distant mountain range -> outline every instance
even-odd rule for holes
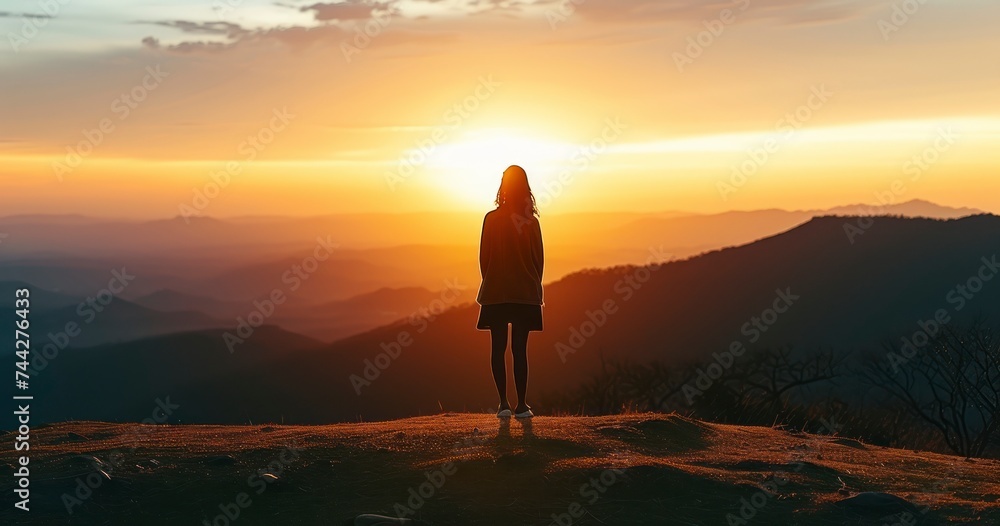
[[[385,313],[402,311],[401,318],[415,307],[412,293],[380,294],[382,304],[372,309],[341,309],[351,313],[342,324],[333,321],[341,315],[327,311],[330,302],[345,302],[384,289],[441,291],[449,283],[458,283],[470,290],[463,299],[471,299],[479,281],[477,249],[481,216],[477,214],[428,213],[420,214],[359,214],[300,219],[265,217],[226,219],[127,221],[70,216],[15,216],[0,218],[0,232],[7,234],[0,252],[0,280],[27,282],[38,289],[81,300],[105,288],[111,271],[124,268],[137,277],[119,297],[158,312],[189,311],[229,323],[278,288],[290,298],[277,317],[282,325],[328,341],[386,323]],[[582,213],[542,217],[546,249],[546,282],[551,282],[581,269],[645,263],[654,253],[682,258],[721,248],[745,244],[789,229],[827,211],[763,210],[702,215],[677,212],[645,213]],[[921,200],[879,208],[860,206],[839,207],[833,211],[863,213],[882,211],[888,214],[950,218],[971,215],[975,210],[943,207]],[[330,258],[317,265],[294,291],[287,273],[313,254],[321,239],[336,244]],[[67,305],[64,301],[39,299],[39,308],[50,310]]]
[[[875,348],[885,341],[911,335],[940,309],[959,322],[979,315],[994,319],[1000,309],[1000,280],[975,282],[993,276],[1000,245],[1000,216],[979,215],[949,220],[878,217],[866,221],[852,244],[847,234],[857,217],[818,217],[775,236],[655,267],[626,266],[578,272],[546,285],[545,331],[531,335],[531,389],[534,394],[572,389],[598,369],[600,352],[609,358],[680,364],[711,357],[737,343],[751,349],[788,344],[800,349],[832,348],[840,352]],[[306,423],[390,418],[449,410],[481,410],[495,404],[488,364],[489,333],[474,330],[478,306],[468,303],[422,318],[406,319],[325,345],[275,328],[261,328],[231,356],[219,331],[186,333],[63,352],[36,381],[47,390],[44,419],[138,419],[154,397],[168,394],[185,406],[182,421],[230,423],[267,420]],[[427,294],[413,290],[415,301],[427,300]]]
[[[347,299],[317,304],[301,302],[290,302],[277,307],[273,318],[269,321],[294,332],[329,342],[401,319],[406,318],[431,304],[442,293],[419,287],[388,288],[384,287],[372,292],[358,295]],[[202,311],[216,313],[227,321],[215,327],[236,327],[238,317],[246,317],[252,310],[252,303],[245,301],[225,301],[168,290],[163,290],[135,299],[136,303],[164,312]],[[474,299],[475,290],[469,288],[461,292],[461,299],[468,301]]]
[[[945,207],[921,200],[913,200],[904,203],[882,207],[869,205],[849,205],[826,210],[789,211],[776,209],[748,211],[734,211],[717,214],[670,217],[643,217],[603,232],[599,242],[603,245],[618,247],[664,246],[673,248],[679,257],[685,257],[709,250],[742,244],[784,231],[815,217],[846,215],[854,216],[879,215],[949,219],[964,217],[984,213],[975,209]]]
[[[111,342],[124,342],[150,336],[227,326],[228,322],[191,309],[166,312],[154,310],[121,298],[93,294],[87,298],[52,292],[24,282],[0,282],[0,290],[10,291],[10,298],[14,297],[13,291],[25,288],[30,291],[30,323],[35,344],[39,351],[46,345],[61,338],[55,335],[77,332],[69,340],[68,344],[74,347],[86,347]],[[5,319],[13,313],[15,309],[12,303],[0,307],[0,315]],[[75,328],[66,328],[71,323]]]
[[[97,260],[112,255],[136,258],[153,255],[169,262],[196,253],[205,269],[243,258],[280,260],[280,256],[316,245],[317,238],[329,236],[343,251],[422,245],[477,245],[483,213],[430,212],[393,214],[356,214],[301,218],[273,217],[212,218],[135,221],[68,216],[29,215],[0,217],[0,231],[7,234],[0,257],[3,261],[31,257],[86,257]],[[612,242],[613,246],[643,249],[652,241],[691,255],[703,247],[718,248],[734,243],[742,244],[784,230],[818,215],[902,215],[910,217],[953,218],[983,213],[975,209],[946,207],[918,200],[886,206],[854,205],[825,210],[794,211],[776,210],[738,211],[710,214],[694,214],[679,212],[601,212],[544,215],[542,219],[545,236],[557,247],[576,247],[568,252],[600,252],[595,245]],[[624,242],[638,234],[640,241]]]

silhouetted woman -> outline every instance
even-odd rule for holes
[[[511,411],[506,394],[506,353],[509,326],[518,404],[513,412],[516,418],[531,418],[533,414],[525,399],[528,378],[527,347],[529,331],[542,331],[542,276],[544,259],[541,231],[537,217],[538,213],[525,170],[518,166],[511,166],[504,171],[496,199],[497,208],[486,214],[483,225],[480,250],[480,266],[482,282],[476,301],[482,306],[476,328],[490,331],[492,352],[491,361],[492,372],[500,400],[497,417],[511,417]]]

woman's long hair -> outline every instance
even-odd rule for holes
[[[498,208],[516,209],[522,211],[528,216],[539,216],[535,199],[531,190],[525,170],[519,166],[512,165],[504,171],[495,202]]]

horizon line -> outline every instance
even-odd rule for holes
[[[982,209],[973,207],[948,205],[925,199],[915,198],[903,202],[886,204],[857,202],[824,208],[806,209],[789,209],[777,207],[740,209],[730,209],[714,212],[695,212],[665,209],[655,210],[589,210],[569,212],[557,212],[543,215],[560,217],[584,215],[627,215],[634,216],[671,214],[676,218],[685,217],[705,217],[736,213],[782,212],[787,213],[824,213],[843,208],[882,208],[889,209],[916,203],[957,211],[968,211],[970,215],[1000,215],[1000,211]],[[297,220],[340,217],[378,216],[436,215],[479,215],[481,210],[436,210],[352,212],[324,214],[290,215],[269,214],[255,215],[209,216],[193,216],[187,219],[194,221]],[[91,220],[133,222],[145,222],[172,221],[185,218],[181,215],[148,217],[108,216],[93,215],[74,212],[64,213],[35,213],[13,214],[0,216],[0,221],[12,219],[36,218],[78,218]],[[856,215],[867,216],[894,215],[890,213],[863,214]]]

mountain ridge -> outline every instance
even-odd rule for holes
[[[824,348],[843,353],[881,349],[883,342],[911,334],[937,309],[946,308],[958,324],[984,313],[995,316],[1000,299],[1000,286],[985,287],[958,310],[948,300],[949,290],[975,274],[983,257],[995,254],[1000,236],[1000,216],[984,215],[952,220],[880,217],[853,246],[849,241],[840,217],[820,218],[766,239],[648,268],[633,265],[579,272],[546,285],[545,331],[531,335],[531,388],[536,400],[557,393],[570,393],[602,369],[602,358],[639,363],[656,361],[674,368],[705,360],[738,342],[753,350],[790,346],[806,351]],[[261,362],[242,364],[239,350],[232,358],[221,337],[169,345],[154,339],[139,345],[126,343],[65,352],[53,367],[72,377],[90,374],[88,362],[98,352],[115,370],[100,373],[121,375],[179,358],[173,348],[182,346],[187,360],[197,360],[205,378],[201,384],[185,381],[185,369],[167,369],[157,377],[176,394],[205,400],[189,413],[190,422],[235,423],[242,413],[226,409],[234,403],[259,410],[254,420],[284,413],[289,422],[310,423],[403,417],[440,410],[481,411],[496,403],[488,365],[489,333],[474,329],[478,310],[475,303],[462,303],[442,311],[431,310],[306,351],[278,343],[260,346]],[[124,419],[139,415],[120,401],[95,392],[88,401],[76,397],[55,399],[75,418],[87,418],[95,406],[120,409]],[[753,323],[781,299],[790,307],[762,328]],[[270,402],[259,407],[260,392],[267,392]],[[295,382],[273,371],[294,373]],[[265,344],[251,336],[246,345]],[[316,399],[337,401],[318,405]],[[138,394],[151,395],[144,386]]]

